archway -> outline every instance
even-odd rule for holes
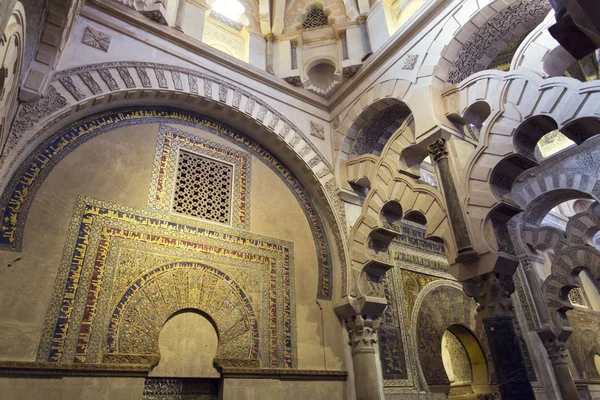
[[[415,323],[413,334],[414,342],[417,346],[423,382],[432,392],[448,393],[453,387],[453,382],[459,390],[466,387],[470,393],[480,394],[489,393],[495,391],[489,384],[493,378],[493,374],[488,370],[487,355],[489,350],[484,351],[487,347],[486,339],[482,324],[478,320],[475,302],[464,294],[458,285],[449,282],[435,281],[424,287],[416,299],[412,314],[412,319]],[[447,362],[448,357],[444,355],[443,347],[448,342],[458,344],[457,361],[462,360],[458,382],[453,375],[448,373]]]
[[[160,331],[158,341],[160,356],[159,362],[151,372],[149,376],[164,377],[178,377],[217,378],[221,376],[213,366],[213,360],[217,355],[219,338],[218,333],[213,321],[206,315],[195,309],[185,309],[175,313],[165,322]]]
[[[209,316],[195,309],[186,309],[173,313],[161,328],[158,341],[160,360],[145,380],[143,400],[153,400],[165,398],[177,400],[193,400],[197,399],[208,400],[214,400],[218,399],[220,374],[214,366],[213,359],[217,356],[219,339],[216,326]]]
[[[461,324],[452,324],[444,332],[441,343],[443,364],[450,383],[450,389],[448,398],[476,399],[478,393],[487,393],[488,375],[487,361],[480,344],[478,340],[470,330]]]

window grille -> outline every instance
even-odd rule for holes
[[[328,25],[328,19],[323,10],[315,7],[311,9],[307,15],[305,20],[303,23],[303,29],[309,29]]]
[[[233,166],[207,157],[187,152],[181,151],[179,155],[177,176],[173,204],[173,211],[183,214],[211,221],[228,224],[230,223],[233,173]]]

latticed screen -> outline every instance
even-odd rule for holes
[[[303,23],[303,29],[308,29],[328,25],[328,19],[323,10],[316,8],[312,8],[307,15],[305,20]]]
[[[173,211],[180,213],[212,221],[229,224],[230,220],[233,172],[233,166],[197,154],[181,151],[179,156],[178,169],[173,204]]]

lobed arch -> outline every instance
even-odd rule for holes
[[[398,222],[413,214],[418,214],[426,223],[426,238],[444,243],[449,258],[456,253],[455,246],[451,236],[450,225],[444,205],[438,191],[429,185],[419,183],[410,177],[398,176],[390,180],[387,186],[382,185],[371,190],[365,200],[361,214],[350,232],[350,244],[353,274],[360,277],[363,273],[380,276],[393,267],[393,262],[387,252],[387,248],[395,236],[401,232]],[[359,284],[358,296],[366,295],[360,291]]]
[[[572,329],[568,321],[567,312],[573,308],[568,298],[568,294],[571,289],[579,287],[577,277],[582,270],[587,269],[596,281],[600,279],[600,253],[594,248],[584,245],[570,245],[569,247],[561,251],[556,254],[551,266],[551,275],[542,283],[542,291],[544,298],[552,323],[551,329],[556,337],[564,341],[571,335]]]
[[[336,243],[337,261],[340,265],[341,295],[345,295],[347,288],[347,253],[344,209],[339,196],[331,165],[301,129],[270,105],[243,88],[209,74],[175,66],[146,62],[111,62],[82,66],[62,71],[55,74],[44,97],[38,102],[21,104],[12,127],[11,136],[0,158],[0,191],[5,192],[10,181],[35,150],[45,142],[49,141],[54,133],[80,120],[106,111],[117,110],[132,106],[166,107],[182,111],[182,119],[184,112],[201,113],[218,121],[228,121],[228,125],[237,128],[280,158],[290,160],[286,165],[306,189],[315,205],[313,212],[319,219],[319,213],[327,225],[323,230],[326,235],[332,235],[331,241]]]
[[[575,215],[568,221],[566,229],[567,235],[567,240],[573,243],[591,245],[589,246],[594,246],[593,241],[594,236],[600,229],[600,205],[598,202],[594,202],[586,211]]]
[[[356,158],[351,159],[345,162],[344,166],[340,168],[341,187],[352,190],[345,184],[356,185],[370,189],[373,183],[382,176],[379,172],[379,168],[384,168],[386,171],[386,175],[392,176],[398,171],[414,178],[418,178],[420,173],[419,169],[422,161],[428,155],[424,145],[417,145],[415,142],[414,129],[414,120],[410,115],[388,140],[379,157],[373,154],[364,154]]]
[[[352,291],[359,296],[367,296],[362,292],[360,280],[366,275],[382,276],[393,264],[387,252],[387,247],[400,229],[396,222],[407,217],[418,216],[419,222],[426,221],[426,237],[445,244],[449,258],[454,257],[456,251],[444,202],[438,189],[417,180],[419,165],[428,154],[426,150],[427,142],[416,143],[413,120],[409,116],[392,135],[385,145],[379,157],[368,154],[346,162],[346,168],[342,173],[342,179],[347,178],[345,183],[362,186],[367,192],[364,198],[360,215],[353,225],[349,234],[349,248],[352,265],[353,281],[357,283]],[[384,214],[390,210],[397,215],[391,221]]]
[[[598,202],[594,202],[587,210],[571,217],[567,224],[565,232],[553,227],[529,225],[524,228],[521,237],[526,246],[529,257],[537,257],[537,251],[553,251],[554,255],[551,261],[550,275],[543,277],[542,293],[551,323],[550,328],[553,334],[562,341],[566,340],[572,332],[567,316],[567,311],[573,308],[567,296],[570,290],[579,286],[578,276],[585,268],[596,280],[600,279],[600,254],[591,241],[592,237],[600,228],[600,218],[597,214]],[[536,208],[535,204],[527,207],[523,214],[523,219],[527,218],[527,213]]]
[[[113,310],[106,334],[106,345],[102,362],[109,363],[117,362],[126,356],[133,356],[158,359],[160,357],[158,343],[160,330],[173,314],[188,310],[193,310],[207,316],[216,329],[219,340],[217,355],[217,359],[232,360],[243,360],[249,364],[259,364],[259,338],[258,319],[248,298],[243,290],[233,279],[223,272],[211,266],[194,262],[179,262],[159,267],[140,276],[124,293]],[[183,291],[180,282],[188,282]]]
[[[538,74],[519,72],[502,73],[497,71],[486,71],[475,75],[444,92],[447,113],[458,113],[483,98],[488,99],[491,107],[489,122],[482,131],[478,146],[467,162],[461,184],[465,189],[462,201],[468,220],[468,224],[475,249],[481,254],[497,250],[499,236],[504,246],[500,251],[504,253],[515,254],[507,240],[506,224],[510,218],[521,210],[524,204],[515,196],[514,181],[527,176],[523,172],[537,166],[537,162],[529,155],[531,146],[521,146],[515,140],[519,127],[532,117],[543,117],[553,121],[559,129],[571,127],[575,121],[590,117],[595,118],[600,86],[596,83],[584,84],[566,77],[543,79]],[[507,175],[506,179],[498,179],[494,182],[494,170],[507,160],[518,169]],[[504,184],[505,190],[500,194],[493,186],[498,183]],[[574,149],[568,149],[561,153],[561,157],[566,157]],[[587,182],[579,180],[567,180],[573,184]],[[488,264],[492,270],[497,260]],[[566,134],[575,134],[576,129],[569,133],[567,128]],[[579,146],[590,145],[589,141]],[[484,235],[485,230],[493,235]]]

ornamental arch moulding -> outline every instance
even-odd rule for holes
[[[507,254],[510,261],[515,254],[507,234],[506,224],[511,217],[523,209],[518,200],[511,191],[518,176],[539,164],[531,154],[536,141],[545,129],[558,128],[577,143],[581,143],[590,136],[591,132],[581,135],[582,129],[588,131],[590,118],[596,118],[597,103],[600,98],[600,86],[596,83],[583,84],[573,79],[562,77],[543,79],[535,73],[512,72],[508,73],[486,71],[477,74],[444,92],[443,96],[447,114],[460,113],[478,100],[487,99],[491,109],[489,121],[482,129],[478,146],[470,157],[464,170],[462,186],[465,190],[462,200],[476,251],[485,258],[487,253],[492,259],[483,263],[491,269],[504,258],[493,255],[497,251]],[[514,169],[513,173],[500,176],[498,166],[505,165]],[[528,122],[536,127],[532,136],[522,129]]]
[[[228,121],[228,125],[243,132],[282,159],[287,160],[286,165],[304,184],[327,226],[323,230],[335,243],[335,258],[340,270],[341,295],[346,294],[346,269],[345,218],[331,166],[317,148],[297,126],[271,106],[244,89],[209,74],[169,65],[143,62],[113,62],[78,67],[56,73],[45,96],[39,101],[20,105],[10,137],[0,159],[1,190],[5,191],[11,178],[31,153],[54,133],[74,122],[101,112],[129,107],[165,107],[202,114],[217,121]]]
[[[471,74],[485,69],[497,54],[508,44],[507,39],[517,40],[513,32],[518,31],[518,35],[523,35],[540,23],[550,10],[549,4],[543,0],[486,0],[475,2],[464,2],[456,8],[442,26],[433,42],[427,51],[427,55],[418,75],[421,79],[428,78],[436,85],[443,87],[447,82],[457,83]]]

